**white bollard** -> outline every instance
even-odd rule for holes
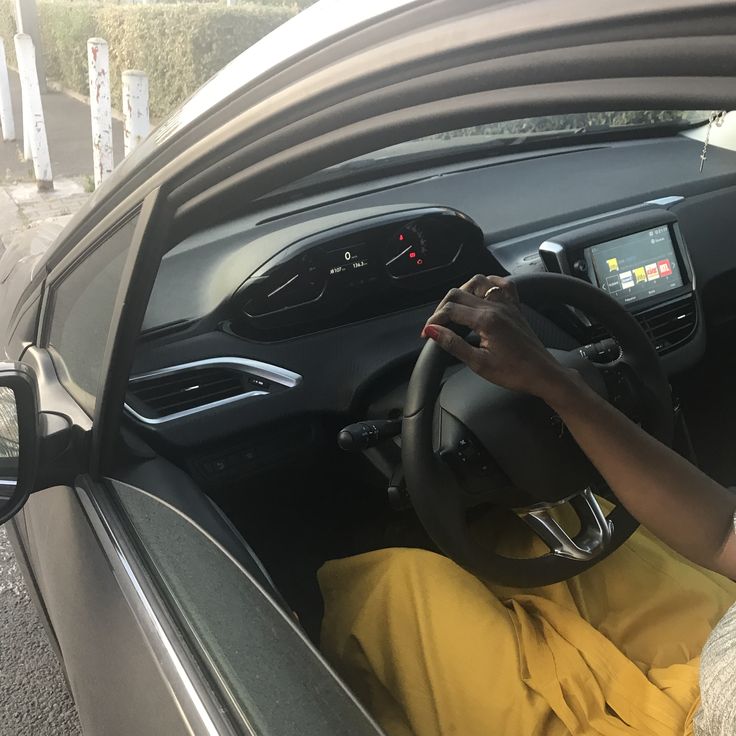
[[[15,5],[15,14],[16,26],[18,33],[23,33],[24,31],[23,23],[24,17],[22,4],[21,0],[15,0],[14,7]]]
[[[38,190],[53,190],[53,183],[46,130],[35,59],[35,51],[31,37],[26,34],[17,34],[14,38],[20,78],[24,103],[24,113],[27,112],[27,122],[24,121],[24,138],[28,138]]]
[[[22,139],[23,137],[23,152],[22,161],[32,161],[31,140],[32,134],[31,115],[28,109],[28,95],[21,84]],[[23,34],[21,21],[18,19],[19,32]],[[16,44],[16,58],[20,57],[17,50],[17,41]],[[20,76],[20,61],[18,61],[19,69]],[[20,14],[16,17],[20,19]],[[21,0],[15,0],[19,3]]]
[[[0,37],[0,125],[2,129],[2,133],[4,141],[11,141],[15,140],[15,126],[14,122],[8,72],[5,51],[4,40]]]
[[[109,72],[109,54],[107,41],[100,38],[90,38],[88,42],[88,60],[91,118],[95,189],[111,174],[113,165],[112,117]]]
[[[27,95],[22,93],[21,97],[22,117],[23,141],[23,161],[29,161],[32,159],[31,140],[32,135],[31,114],[28,109],[27,102]]]
[[[149,90],[148,77],[144,72],[135,70],[125,70],[122,74],[122,99],[124,122],[124,155],[126,156],[147,136],[150,127],[149,120]]]

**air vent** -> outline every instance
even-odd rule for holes
[[[666,354],[689,340],[695,332],[697,325],[697,307],[694,293],[685,297],[650,308],[634,315],[640,324],[660,355]],[[601,325],[594,325],[591,329],[592,334],[590,338],[590,342],[596,342],[611,336]]]
[[[215,367],[211,368],[193,369],[141,380],[131,385],[131,393],[156,416],[165,416],[228,399],[243,393],[244,389],[241,373],[230,369]]]
[[[233,358],[229,359],[213,359],[164,369],[135,377],[130,380],[126,404],[127,411],[141,421],[154,424],[179,418],[229,403],[281,391],[296,386],[302,378],[286,370],[254,361]]]
[[[697,325],[697,310],[695,296],[691,294],[684,298],[658,306],[642,312],[635,316],[654,345],[658,353],[665,354],[691,339]]]

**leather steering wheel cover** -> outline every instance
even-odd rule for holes
[[[622,348],[622,359],[634,368],[639,379],[650,393],[653,405],[643,407],[643,425],[646,431],[667,445],[671,444],[674,431],[674,418],[671,408],[671,397],[668,380],[654,347],[633,315],[624,308],[604,291],[583,280],[559,274],[538,273],[509,278],[516,286],[521,301],[532,307],[552,304],[567,303],[595,317],[617,340]]]
[[[638,523],[621,504],[617,505],[607,518],[614,525],[611,542],[603,553],[589,561],[570,560],[552,554],[530,559],[509,558],[484,550],[472,541],[465,511],[459,494],[451,492],[456,482],[449,468],[435,454],[433,446],[434,413],[445,370],[454,360],[435,343],[429,339],[420,354],[408,385],[402,432],[402,459],[407,488],[415,510],[430,536],[441,550],[458,563],[483,579],[509,586],[540,586],[570,578],[599,562],[618,548],[638,528]],[[646,394],[642,425],[648,432],[667,444],[671,444],[674,424],[668,381],[655,350],[635,318],[607,294],[587,282],[558,274],[538,273],[512,278],[522,302],[532,306],[547,304],[568,304],[584,311],[599,321],[615,336],[622,348],[622,357],[635,371]]]

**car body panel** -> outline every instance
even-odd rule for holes
[[[64,666],[85,733],[127,736],[134,733],[184,734],[197,732],[188,725],[171,693],[169,674],[165,675],[158,664],[158,659],[125,597],[119,580],[113,576],[109,561],[101,549],[99,540],[81,507],[77,491],[70,487],[56,487],[33,495],[27,504],[25,516],[28,527],[28,552],[32,562],[37,585],[45,602],[51,624],[62,655]]]

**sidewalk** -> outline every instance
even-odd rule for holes
[[[90,195],[84,191],[84,181],[79,179],[56,179],[54,191],[38,193],[35,182],[27,182],[12,184],[0,184],[0,254],[18,244],[21,240],[32,239],[39,245],[48,243],[55,238],[70,218],[82,205]]]
[[[93,169],[90,109],[87,105],[63,93],[49,91],[42,97],[53,179],[68,177],[91,177]],[[0,142],[0,182],[29,181],[33,179],[33,166],[31,161],[22,161],[22,122],[20,85],[17,73],[9,69],[12,102],[17,140],[13,142]],[[123,159],[123,124],[113,118],[113,146],[115,163]]]
[[[22,120],[19,75],[9,70],[11,93],[17,140],[8,142],[0,141],[0,254],[23,239],[33,238],[39,244],[54,239],[72,215],[86,201],[92,180],[93,164],[90,113],[89,106],[61,92],[48,92],[42,96],[54,185],[52,192],[38,192],[33,175],[32,161],[22,161]],[[123,159],[123,127],[121,121],[113,120],[113,143],[115,163]]]

